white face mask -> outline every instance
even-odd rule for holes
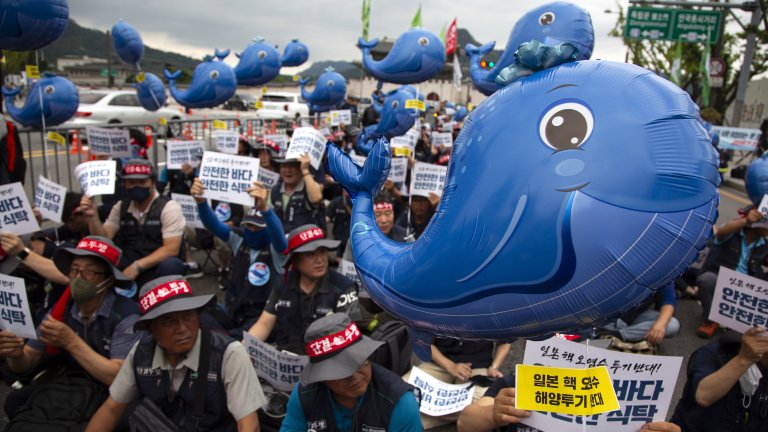
[[[753,364],[739,379],[740,386],[742,391],[743,395],[750,396],[754,395],[759,385],[762,375],[757,365]]]

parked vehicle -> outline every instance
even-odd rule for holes
[[[157,125],[161,117],[167,120],[182,120],[188,117],[182,112],[165,107],[153,112],[145,109],[141,106],[134,90],[90,90],[80,92],[80,104],[76,114],[71,120],[63,124],[64,127],[80,127],[99,124],[142,124]]]
[[[223,109],[228,110],[247,111],[255,109],[257,98],[251,94],[243,93],[235,93],[228,101],[223,104]]]
[[[261,100],[263,109],[272,110],[282,110],[289,113],[291,118],[295,118],[298,114],[301,117],[309,117],[309,108],[305,101],[301,97],[300,93],[280,92],[267,92],[262,95]]]

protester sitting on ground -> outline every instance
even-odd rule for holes
[[[129,198],[114,205],[103,225],[98,218],[93,200],[89,196],[84,196],[80,206],[84,216],[89,222],[90,233],[113,239],[116,244],[123,249],[124,259],[121,269],[128,278],[136,281],[137,286],[161,276],[184,273],[186,267],[180,258],[184,228],[186,224],[179,204],[165,197],[159,196],[155,188],[156,178],[155,170],[151,162],[143,160],[131,160],[122,169],[121,176],[125,182],[126,193]]]
[[[718,329],[718,324],[708,319],[713,300],[719,270],[721,266],[752,276],[762,279],[766,279],[766,274],[761,266],[768,265],[768,244],[765,238],[768,234],[768,225],[761,222],[764,216],[755,208],[751,206],[738,211],[740,216],[718,227],[713,244],[704,264],[702,273],[698,276],[696,283],[699,288],[699,298],[702,303],[704,322],[695,332],[701,337],[711,338]]]
[[[253,149],[254,155],[260,159],[260,168],[266,169],[274,172],[278,172],[280,167],[274,160],[280,156],[280,149],[278,145],[270,141],[264,143],[262,138],[262,142],[257,142]]]
[[[198,204],[198,211],[204,226],[219,238],[228,243],[235,252],[233,262],[226,289],[226,311],[235,326],[231,328],[230,334],[237,339],[241,339],[243,330],[249,330],[260,315],[273,289],[277,284],[283,273],[282,253],[288,246],[281,223],[275,214],[267,205],[268,192],[259,181],[247,190],[254,199],[254,206],[244,218],[239,228],[232,228],[218,220],[204,198],[200,198],[205,189],[200,179],[195,179],[191,191]]]
[[[408,235],[413,235],[417,240],[424,231],[429,223],[439,202],[440,197],[434,193],[430,193],[428,198],[420,195],[415,195],[411,196],[411,201],[410,208],[401,214],[395,224],[407,230]]]
[[[242,344],[227,336],[200,327],[198,311],[205,306],[215,302],[215,295],[194,296],[190,285],[180,276],[167,276],[150,281],[141,288],[139,303],[142,315],[136,326],[147,330],[149,334],[134,345],[110,388],[110,395],[88,424],[87,431],[99,432],[113,430],[124,414],[129,414],[129,425],[136,416],[152,430],[158,419],[140,405],[131,413],[127,410],[130,404],[143,398],[158,407],[167,422],[181,430],[235,430],[235,424],[238,431],[259,431],[259,424],[256,411],[267,402],[248,355]]]
[[[328,251],[339,247],[340,241],[327,239],[322,229],[315,225],[303,225],[290,232],[288,236],[288,244],[286,260],[287,274],[273,290],[261,315],[255,324],[250,328],[249,333],[260,340],[275,344],[278,348],[297,353],[303,352],[303,335],[310,324],[319,318],[331,312],[345,312],[355,319],[359,319],[357,292],[355,284],[329,267]]]
[[[299,160],[293,159],[273,159],[280,167],[280,181],[271,189],[270,204],[281,221],[286,232],[290,232],[297,227],[308,224],[315,224],[322,228],[325,226],[324,211],[322,203],[323,185],[312,174],[309,156],[304,153]]]
[[[671,421],[679,425],[685,432],[730,431],[768,431],[768,348],[768,334],[765,329],[751,328],[742,335],[732,331],[725,332],[719,340],[699,348],[691,355],[687,369],[687,379],[682,396],[675,410]]]
[[[438,337],[434,339],[431,347],[432,361],[420,363],[417,367],[436,379],[449,384],[465,384],[475,377],[483,377],[487,379],[479,379],[475,384],[473,392],[473,401],[481,398],[492,381],[503,376],[499,369],[508,356],[511,346],[510,344],[495,344],[489,341],[464,341],[456,339]],[[436,417],[422,414],[421,417],[425,430],[455,422],[458,418],[458,413]],[[402,377],[405,381],[409,381],[410,371]]]
[[[343,313],[335,313],[319,319],[309,326],[304,337],[305,351],[310,359],[290,397],[286,415],[280,431],[295,432],[311,429],[320,430],[322,424],[329,431],[359,431],[364,430],[423,431],[419,413],[419,399],[413,386],[404,382],[395,374],[368,359],[382,343],[374,341],[361,333],[350,317]]]
[[[378,195],[374,200],[373,210],[377,225],[384,235],[390,239],[397,242],[406,242],[406,230],[402,227],[395,225],[394,220],[394,206],[390,201]],[[346,246],[343,257],[350,262],[354,262],[354,258],[352,252],[351,241]]]
[[[113,287],[128,287],[132,282],[116,266],[123,252],[108,239],[97,236],[89,236],[80,241],[75,248],[63,248],[56,251],[52,261],[15,246],[6,250],[13,256],[17,256],[26,264],[52,279],[69,284],[69,289],[38,327],[39,340],[25,341],[6,330],[0,330],[0,356],[4,356],[11,371],[21,374],[34,369],[46,356],[46,346],[53,347],[63,355],[62,363],[71,368],[83,370],[95,381],[105,385],[111,384],[137,335],[132,331],[133,325],[138,319],[139,309],[135,302],[114,293]],[[6,398],[6,412],[11,419],[36,388],[33,384],[11,392]]]
[[[677,304],[677,297],[674,283],[671,283],[657,292],[645,302],[633,310],[621,316],[615,324],[606,325],[598,330],[598,334],[612,338],[611,347],[621,350],[639,352],[656,350],[663,340],[678,335],[680,325],[674,315]]]
[[[41,230],[38,235],[33,236],[37,239],[52,243],[57,246],[67,243],[75,244],[89,234],[88,227],[88,222],[83,216],[82,212],[79,207],[83,195],[82,193],[67,191],[64,200],[62,207],[62,224],[57,226]]]
[[[532,412],[516,408],[515,399],[516,394],[514,374],[510,374],[496,380],[487,390],[484,396],[463,409],[458,419],[457,428],[459,432],[489,432],[493,430],[503,430],[509,432],[517,432],[519,423],[524,423],[526,418],[530,417]],[[661,421],[644,424],[639,430],[643,432],[681,432],[680,427],[673,423]]]

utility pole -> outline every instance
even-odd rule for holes
[[[111,31],[107,30],[106,35],[106,48],[107,70],[107,87],[111,89],[114,84],[114,78],[112,74],[111,48],[111,41],[110,32]]]

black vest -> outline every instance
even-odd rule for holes
[[[184,431],[194,431],[195,420],[192,416],[196,392],[197,373],[188,371],[177,393],[170,399],[172,388],[170,372],[151,368],[156,344],[152,336],[144,336],[135,351],[133,369],[136,382],[141,394],[156,404],[171,421]],[[200,421],[198,431],[231,431],[236,422],[228,410],[227,397],[222,375],[223,355],[228,345],[235,340],[217,332],[208,332],[211,336],[211,345],[209,353],[208,381],[206,387],[204,416]],[[202,330],[198,337],[202,337],[207,330]]]
[[[463,341],[455,339],[438,337],[434,339],[433,343],[440,351],[444,355],[452,361],[458,363],[471,363],[472,368],[487,368],[492,364],[494,348],[493,342],[485,341]]]
[[[288,233],[295,228],[308,224],[315,224],[325,230],[326,225],[322,202],[313,207],[310,203],[305,186],[303,190],[294,190],[288,201],[287,207],[283,208],[283,203],[282,194],[280,189],[283,184],[281,179],[272,189],[270,197],[274,211],[282,223],[285,232]]]
[[[304,335],[307,328],[314,321],[340,308],[344,308],[348,303],[357,301],[356,291],[347,290],[355,284],[345,277],[330,269],[326,275],[312,293],[308,296],[300,292],[298,287],[299,277],[297,272],[289,273],[287,282],[278,288],[280,291],[274,306],[276,312],[277,320],[272,333],[270,342],[274,343],[280,349],[284,349],[297,353],[304,353]]]
[[[194,174],[189,176],[179,169],[171,169],[167,170],[168,176],[168,186],[171,193],[190,195],[190,189],[194,179]]]
[[[68,302],[63,322],[68,326],[92,348],[98,354],[108,359],[110,358],[110,351],[113,333],[118,324],[125,318],[131,315],[138,315],[140,312],[138,305],[133,301],[120,295],[114,295],[114,302],[108,318],[100,317],[93,322],[87,330],[82,323],[74,319],[71,315],[72,299]],[[68,365],[77,368],[82,368],[76,360],[67,351],[62,350],[67,360]]]
[[[735,270],[738,264],[741,253],[741,245],[743,234],[739,232],[732,235],[726,242],[715,245],[711,248],[704,265],[705,270],[718,273],[720,265]],[[752,250],[747,264],[748,274],[761,279],[765,279],[767,274],[762,270],[761,265],[768,253],[768,240],[764,245],[759,247],[755,246]]]
[[[158,196],[152,203],[147,211],[147,215],[143,225],[139,225],[139,222],[127,211],[131,200],[125,200],[121,201],[120,216],[120,227],[114,239],[115,244],[122,249],[125,262],[130,263],[149,255],[159,248],[163,245],[161,215],[165,205],[171,200],[166,197]]]
[[[228,313],[233,320],[240,326],[259,317],[270,295],[272,290],[280,276],[274,266],[269,246],[259,252],[255,260],[251,262],[251,250],[243,239],[239,248],[233,256],[226,294],[226,304]],[[242,237],[240,233],[233,230],[232,236],[236,233]]]
[[[416,392],[418,401],[418,394],[415,388],[390,371],[372,362],[372,378],[364,395],[364,401],[360,409],[355,411],[353,421],[353,431],[382,432],[387,430],[392,414],[393,408],[404,394],[409,391]],[[338,431],[329,398],[329,391],[326,386],[320,383],[315,383],[305,386],[300,383],[298,388],[300,402],[307,422],[307,429],[318,431]]]

